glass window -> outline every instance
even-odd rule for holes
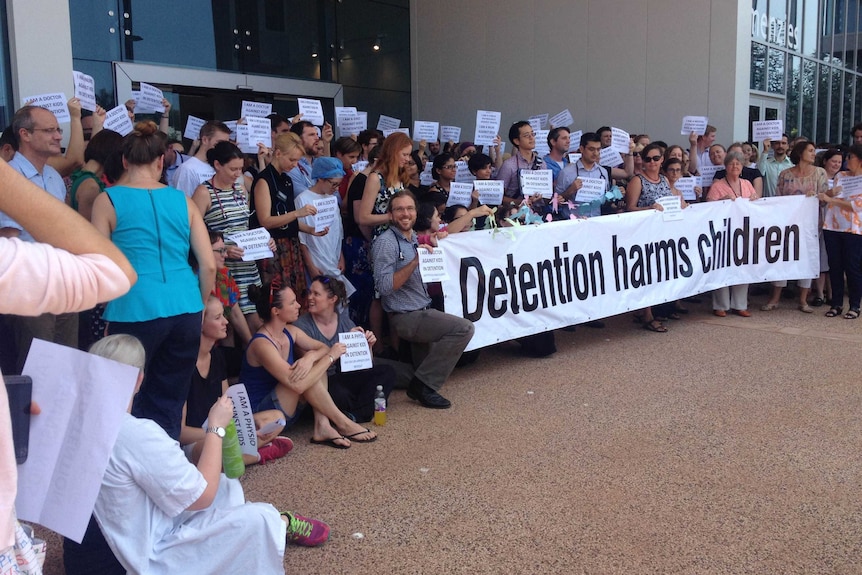
[[[769,0],[768,42],[778,46],[786,46],[787,21],[787,0]]]
[[[849,134],[852,126],[855,113],[854,108],[855,94],[858,88],[857,76],[847,71],[844,75],[844,83],[842,95],[843,99],[843,111],[840,132],[832,135],[831,142],[840,143]]]
[[[785,60],[786,52],[769,47],[768,54],[767,92],[781,94],[785,94]]]
[[[751,71],[750,88],[753,90],[766,91],[766,58],[767,48],[763,45],[752,41],[751,54]]]
[[[791,137],[795,137],[800,134],[801,94],[800,88],[801,78],[801,58],[797,56],[790,56],[790,73],[788,77],[787,96],[787,103],[785,123],[785,130]]]
[[[760,42],[766,42],[768,38],[768,24],[769,20],[768,15],[767,0],[752,0],[752,17],[751,34],[753,39]]]
[[[802,81],[801,85],[802,101],[802,116],[801,133],[806,135],[811,138],[815,138],[815,127],[816,109],[815,104],[817,93],[817,64],[814,60],[804,59],[802,65]]]
[[[832,67],[829,71],[830,75],[829,79],[831,94],[829,121],[829,141],[840,141],[840,124],[842,111],[843,95],[842,85],[843,75],[839,69]]]
[[[69,4],[70,22],[73,54],[74,58],[109,62],[121,60],[121,40],[123,33],[120,23],[118,0],[74,0],[70,0]]]
[[[0,4],[0,130],[9,125],[16,108],[12,96],[12,87],[9,55],[7,10],[6,3]]]
[[[791,50],[798,51],[802,51],[802,26],[805,24],[802,18],[804,14],[804,0],[790,0],[788,8],[787,25],[787,47]],[[808,24],[816,27],[816,20]]]
[[[824,64],[820,64],[818,74],[818,85],[816,118],[816,139],[824,140],[828,139],[829,117],[831,113],[830,86],[830,70],[828,66]]]
[[[175,0],[125,0],[127,8],[121,21],[122,44],[124,60],[142,63],[160,63],[178,66],[212,69],[216,68],[217,53],[216,44],[217,37],[220,45],[233,45],[232,22],[232,11],[228,9],[227,2],[203,0],[187,0],[182,3],[181,17]],[[219,7],[218,30],[212,16]]]
[[[800,9],[800,15],[797,21],[798,27],[796,30],[797,37],[801,37],[801,49],[803,54],[809,56],[816,56],[818,52],[818,40],[819,36],[818,17],[819,13],[817,0],[805,0],[803,9]]]

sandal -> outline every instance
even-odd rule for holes
[[[654,318],[652,321],[643,323],[643,328],[646,330],[657,333],[665,333],[669,330],[658,320]]]
[[[814,307],[820,307],[825,304],[825,300],[821,297],[815,297],[811,305]]]
[[[766,303],[768,304],[764,304],[761,308],[761,311],[772,311],[778,309],[779,305],[780,304],[774,303]]]
[[[858,308],[851,308],[848,312],[843,315],[844,319],[855,319],[859,318],[860,314],[860,309]]]
[[[835,307],[831,307],[825,314],[826,317],[835,317],[841,314],[843,309]]]

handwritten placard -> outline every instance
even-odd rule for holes
[[[523,170],[520,174],[522,192],[524,196],[533,196],[539,194],[544,198],[549,199],[553,196],[553,174],[551,170]]]
[[[312,203],[318,212],[314,216],[315,232],[321,232],[330,227],[334,224],[339,213],[338,202],[336,197],[332,196],[327,196],[322,198],[313,200]]]
[[[253,116],[254,117],[266,117],[272,113],[272,103],[263,102],[247,101],[243,100],[241,106],[241,112],[240,116],[241,118]]]
[[[583,184],[576,194],[575,201],[584,203],[593,201],[602,198],[606,190],[606,181],[600,178],[586,178],[580,177],[578,178]]]
[[[499,132],[501,117],[501,113],[495,111],[477,110],[476,121],[476,126],[474,138],[474,144],[479,145],[493,145],[493,142]]]
[[[780,140],[783,136],[783,120],[767,120],[765,121],[757,121],[752,123],[752,137],[754,142],[761,142],[766,139],[775,140]]]
[[[264,227],[224,235],[226,239],[231,241],[244,250],[242,261],[252,261],[271,258],[273,254],[269,247],[270,234]]]
[[[186,124],[183,136],[188,139],[193,140],[199,139],[201,129],[206,122],[205,120],[191,115],[189,115]]]
[[[369,346],[364,332],[358,330],[338,334],[339,342],[345,345],[346,351],[340,358],[341,372],[349,372],[373,368],[373,362]]]
[[[444,250],[436,246],[430,254],[424,249],[419,249],[419,257],[420,261],[419,265],[421,278],[424,283],[438,282],[450,279],[449,278],[444,261]]]
[[[103,128],[114,131],[124,136],[132,132],[134,128],[125,105],[120,105],[108,111],[107,110]]]
[[[95,112],[97,104],[95,93],[95,86],[94,79],[90,76],[78,71],[73,71],[74,95],[80,100],[82,109]]]
[[[450,187],[449,196],[446,205],[449,206],[460,206],[469,207],[473,201],[471,196],[475,185],[471,183],[451,182]]]
[[[47,109],[55,115],[58,123],[69,123],[71,119],[67,105],[67,100],[64,93],[58,92],[31,96],[24,98],[23,103],[25,105],[29,104]]]
[[[569,109],[564,109],[564,110],[553,116],[549,119],[549,125],[555,128],[560,127],[567,127],[571,125],[574,121],[571,113]]]
[[[443,125],[445,126],[441,126],[440,141],[444,143],[447,142],[451,142],[455,143],[460,141],[461,128],[456,126],[447,126]]]
[[[681,135],[688,135],[694,132],[695,134],[702,135],[705,133],[708,122],[708,117],[702,116],[684,116],[682,120]]]
[[[316,126],[323,126],[325,122],[323,110],[320,100],[303,98],[297,98],[300,113],[302,119],[310,122]]]
[[[439,122],[425,121],[414,121],[413,135],[416,140],[424,140],[427,142],[431,142],[436,141],[439,130]]]
[[[501,205],[503,200],[504,190],[503,182],[499,180],[477,180],[473,182],[474,188],[478,193],[478,200],[480,204],[495,206]]]

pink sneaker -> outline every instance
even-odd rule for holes
[[[265,463],[285,456],[292,450],[294,445],[291,439],[284,437],[276,437],[271,443],[259,449],[258,451],[260,458],[259,462],[261,465]]]
[[[288,542],[303,546],[312,547],[322,545],[328,538],[330,530],[328,525],[320,521],[288,512],[282,512],[281,515],[287,518],[288,522],[286,538]]]

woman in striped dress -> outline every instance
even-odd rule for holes
[[[261,323],[254,306],[248,299],[248,287],[253,284],[260,286],[261,282],[255,261],[242,262],[243,250],[228,238],[230,234],[249,230],[249,211],[247,195],[242,183],[242,173],[244,162],[244,155],[237,146],[229,142],[221,142],[207,152],[207,159],[215,171],[215,175],[197,187],[192,198],[202,214],[207,228],[224,233],[227,252],[225,263],[240,289],[239,306],[247,321],[252,332],[258,329]]]

